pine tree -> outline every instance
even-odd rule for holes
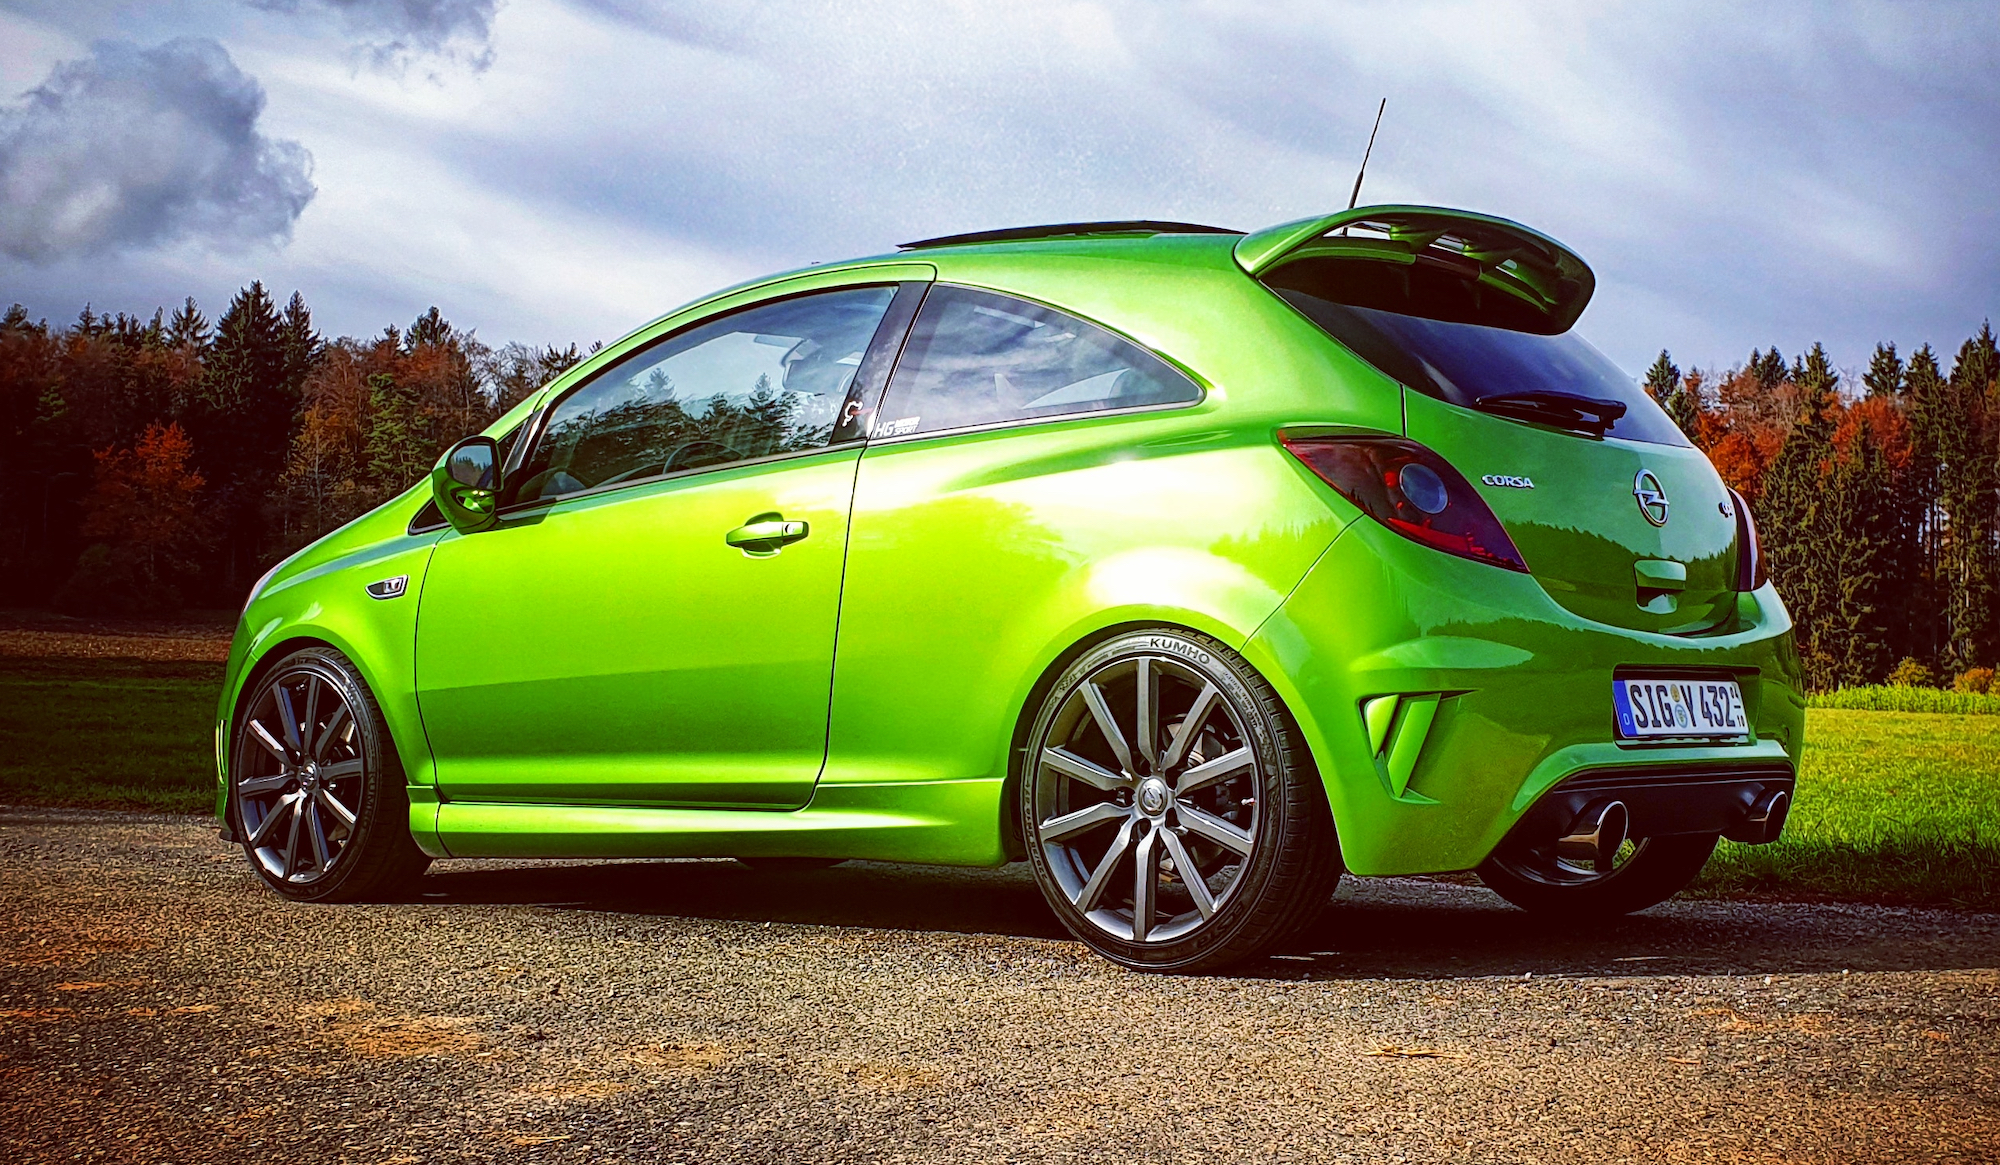
[[[190,414],[189,432],[195,443],[197,465],[205,479],[215,487],[226,543],[220,585],[232,592],[258,573],[266,539],[261,502],[277,489],[287,459],[298,403],[298,386],[289,374],[285,326],[261,282],[254,282],[235,296],[218,323],[206,356],[201,392]]]
[[[169,344],[178,347],[204,348],[211,338],[207,319],[197,308],[195,299],[191,296],[186,298],[183,305],[175,312],[168,325],[166,336]]]
[[[2000,373],[2000,361],[1990,323],[1962,346],[1946,383],[1938,433],[1938,488],[1946,533],[1940,563],[1945,631],[1942,655],[1943,673],[1950,675],[1991,662],[1996,656],[1996,637],[2000,635],[2000,568],[1995,540],[2000,524],[2000,464],[1996,464],[1993,386]]]
[[[1837,577],[1840,555],[1834,544],[1834,523],[1825,482],[1833,457],[1833,417],[1838,379],[1821,345],[1816,344],[1791,371],[1800,391],[1799,414],[1764,476],[1763,489],[1755,514],[1769,559],[1771,574],[1798,628],[1798,643],[1810,687],[1823,690],[1838,682],[1840,651],[1831,630],[1839,606]]]
[[[1823,534],[1829,561],[1826,582],[1831,601],[1826,625],[1815,638],[1832,665],[1836,682],[1842,686],[1882,682],[1896,658],[1891,644],[1899,595],[1897,531],[1894,516],[1897,489],[1879,437],[1863,416],[1849,434],[1848,448],[1842,450],[1826,480]]]
[[[1894,343],[1877,344],[1867,372],[1862,377],[1868,397],[1900,397],[1904,392],[1905,373],[1903,364],[1897,353]]]
[[[325,347],[323,339],[313,326],[311,314],[300,294],[296,290],[288,302],[281,321],[281,330],[284,353],[284,374],[288,392],[297,400],[306,378],[323,354]]]
[[[1909,576],[1911,586],[1909,656],[1933,670],[1940,664],[1944,638],[1942,590],[1940,572],[1945,517],[1940,500],[1940,466],[1945,430],[1950,424],[1947,395],[1949,387],[1932,348],[1926,343],[1910,356],[1904,378],[1905,410],[1910,432],[1910,459],[1904,475],[1904,493],[1915,553]]]

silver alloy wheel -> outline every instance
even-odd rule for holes
[[[365,763],[361,733],[340,681],[326,669],[307,665],[290,669],[264,691],[245,721],[234,776],[234,789],[246,844],[264,871],[275,880],[302,885],[319,881],[335,869],[353,841],[364,795]]]
[[[1065,696],[1043,739],[1032,742],[1034,834],[1050,872],[1068,899],[1092,924],[1120,941],[1163,944],[1185,936],[1213,918],[1235,895],[1258,844],[1262,768],[1244,730],[1243,716],[1218,685],[1174,656],[1145,655],[1113,661],[1087,675]]]

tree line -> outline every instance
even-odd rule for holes
[[[145,318],[84,312],[64,328],[33,320],[17,304],[0,319],[0,605],[56,606],[79,613],[154,614],[186,607],[231,607],[269,564],[421,480],[447,444],[482,427],[585,354],[576,347],[488,346],[431,310],[368,339],[322,337],[298,293],[281,308],[254,282],[211,325],[192,300]],[[1794,617],[1807,680],[1816,690],[1878,682],[1983,682],[2000,652],[2000,357],[1989,325],[1944,360],[1926,344],[1904,358],[1891,343],[1879,345],[1858,385],[1846,385],[1819,344],[1789,361],[1774,346],[1725,371],[1680,370],[1663,350],[1643,384],[1752,508],[1774,578]]]
[[[0,606],[55,606],[75,613],[133,615],[234,606],[271,563],[395,495],[426,474],[447,444],[480,428],[584,355],[576,348],[490,347],[446,321],[434,307],[402,329],[392,326],[370,339],[322,337],[298,293],[280,309],[259,282],[237,293],[212,326],[191,297],[171,313],[98,315],[88,307],[66,328],[31,319],[17,303],[0,318]]]
[[[1890,342],[1878,345],[1859,385],[1845,385],[1819,344],[1787,363],[1777,348],[1753,351],[1745,364],[1722,373],[1681,372],[1664,349],[1644,377],[1644,386],[1749,504],[1760,531],[1772,576],[1796,623],[1798,647],[1809,686],[1817,690],[1880,682],[1927,684],[1945,681],[1986,691],[2000,647],[2000,359],[1989,323],[1960,346],[1948,366],[1927,343],[1904,359]]]

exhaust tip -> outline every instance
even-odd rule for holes
[[[1724,835],[1731,840],[1752,845],[1767,844],[1778,839],[1788,816],[1791,798],[1788,790],[1776,789],[1762,792],[1751,805],[1736,827]]]
[[[1629,835],[1630,812],[1622,801],[1608,800],[1594,803],[1584,809],[1570,825],[1566,834],[1557,840],[1557,854],[1560,859],[1578,865],[1588,865],[1600,874],[1611,873],[1617,852]]]

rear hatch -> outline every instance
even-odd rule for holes
[[[1710,464],[1634,381],[1569,329],[1594,285],[1582,261],[1545,236],[1504,220],[1424,208],[1372,208],[1247,236],[1237,253],[1247,270],[1328,333],[1405,386],[1405,435],[1442,455],[1475,486],[1513,539],[1528,567],[1555,601],[1589,620],[1643,631],[1692,635],[1733,617],[1737,526],[1731,496]]]

